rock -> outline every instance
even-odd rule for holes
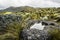
[[[18,29],[19,27],[21,29],[20,25],[22,18],[23,17],[16,15],[10,14],[8,15],[0,15],[0,40],[18,40],[19,36],[19,34],[18,34],[19,30]],[[16,31],[17,30],[18,30],[18,32]]]
[[[27,23],[27,28],[29,28],[36,23],[40,23],[42,21],[38,20],[28,20]]]
[[[49,39],[50,40],[50,35],[46,32],[48,31],[43,31],[35,29],[25,29],[24,31],[23,29],[21,36],[22,40],[48,40]]]
[[[39,22],[43,24],[41,25],[45,25],[45,26],[43,30],[35,29],[36,28],[32,29],[29,28],[23,29],[22,33],[21,31],[21,36],[22,40],[51,40],[52,38],[51,33],[50,35],[48,31],[51,31],[55,29],[53,28],[59,28],[59,24],[58,26],[57,23],[50,21],[41,21]],[[37,23],[39,23],[38,21]],[[35,23],[36,23],[36,22],[35,21]],[[33,23],[33,25],[34,25],[34,24]]]
[[[21,16],[17,16],[12,14],[8,15],[0,15],[0,34],[3,34],[7,32],[7,25],[11,23],[18,22],[18,23],[22,20]]]

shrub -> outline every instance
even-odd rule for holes
[[[52,38],[50,39],[52,40],[60,40],[60,29],[56,28],[54,29],[49,31],[49,35],[50,33]]]

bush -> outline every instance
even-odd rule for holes
[[[49,34],[51,34],[51,38],[52,36],[51,40],[60,40],[60,29],[56,29],[58,28],[51,30],[50,29]]]
[[[7,32],[5,34],[1,35],[0,36],[0,40],[19,40],[19,35],[22,29],[21,24],[17,22],[13,22],[15,23],[11,23],[7,25]]]

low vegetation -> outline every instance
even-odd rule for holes
[[[17,16],[21,16],[22,18],[22,19],[19,24],[16,20],[16,22],[13,22],[9,24],[7,24],[7,32],[4,34],[0,35],[0,40],[19,40],[19,36],[20,32],[23,28],[27,27],[27,23],[28,25],[27,21],[30,20],[42,20],[53,21],[59,24],[60,24],[60,8],[37,8],[29,7],[25,6],[27,7],[21,7],[13,8],[11,7],[4,10],[0,11],[0,15],[11,15],[12,14]],[[51,36],[52,34],[53,38],[52,40],[60,40],[60,30],[55,29],[57,30],[52,31]],[[12,18],[12,17],[11,16],[11,18]],[[0,31],[0,33],[1,33],[1,32]]]

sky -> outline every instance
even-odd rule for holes
[[[2,9],[12,6],[17,7],[22,6],[26,6],[39,7],[60,7],[60,0],[0,0],[0,9]]]

